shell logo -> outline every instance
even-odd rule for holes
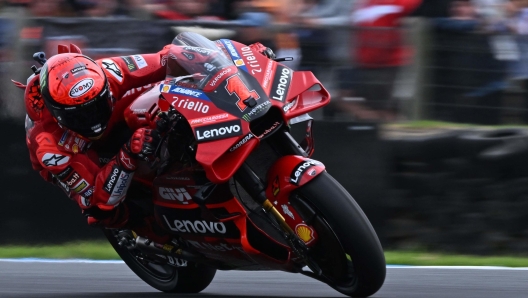
[[[307,244],[308,244],[314,240],[314,233],[313,229],[308,226],[304,224],[298,224],[295,229],[296,234],[298,235],[301,240]]]
[[[170,88],[170,86],[166,85],[164,86],[163,87],[162,92],[165,93],[169,92]]]
[[[236,66],[241,66],[245,65],[244,61],[242,59],[238,59],[234,61]]]

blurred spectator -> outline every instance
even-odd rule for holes
[[[422,0],[358,0],[352,14],[352,23],[355,29],[353,40],[355,47],[351,52],[355,59],[356,69],[351,69],[341,75],[349,80],[341,86],[343,98],[348,100],[342,100],[338,103],[340,108],[352,114],[356,119],[390,121],[395,120],[398,115],[398,104],[392,96],[394,84],[400,68],[409,64],[413,54],[412,47],[405,42],[405,28],[403,28],[402,19],[412,13],[420,4]]]
[[[506,5],[506,11],[509,17],[508,27],[512,33],[516,35],[515,38],[517,43],[519,56],[517,60],[509,64],[509,75],[514,87],[519,87],[524,94],[524,109],[528,108],[528,1],[524,0],[511,0]],[[528,123],[528,112],[525,112],[522,119],[524,123]]]
[[[242,27],[238,28],[238,35],[237,40],[245,44],[251,44],[257,42],[259,42],[272,49],[276,48],[273,38],[273,35],[269,32],[269,28],[271,24],[271,17],[268,13],[262,12],[243,12],[240,16],[235,22],[237,24],[242,25]]]
[[[195,19],[202,19],[217,20],[221,19],[217,16],[211,15],[211,0],[167,0],[165,3],[154,7],[153,12],[154,17],[160,19],[172,20],[179,21]]]
[[[328,69],[328,66],[333,66],[347,64],[349,61],[349,42],[348,42],[350,15],[353,4],[358,0],[305,0],[303,11],[295,20],[300,24],[305,26],[298,30],[301,44],[302,60],[301,67],[317,71],[317,68]]]
[[[470,1],[460,1],[452,1],[450,12],[450,17],[435,19],[435,25],[438,30],[440,46],[446,50],[437,55],[436,65],[443,66],[436,72],[437,82],[441,88],[437,94],[435,113],[443,120],[481,124],[498,124],[500,119],[499,107],[505,83],[504,78],[505,62],[498,59],[494,54],[490,37],[489,25],[486,20],[478,15],[475,5]]]
[[[53,17],[64,16],[65,12],[63,4],[63,0],[32,0],[28,5],[30,15],[36,17]]]
[[[306,0],[303,12],[298,16],[297,21],[301,26],[298,32],[300,37],[302,57],[301,67],[314,71],[328,88],[333,88],[332,83],[338,82],[342,80],[350,80],[346,77],[342,77],[343,74],[347,75],[353,59],[350,54],[350,35],[351,30],[350,25],[350,18],[353,6],[358,0],[330,0],[310,1]],[[336,111],[336,101],[335,100],[323,109],[323,117],[333,117]]]

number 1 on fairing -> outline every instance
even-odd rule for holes
[[[246,84],[242,81],[238,75],[236,75],[227,79],[227,83],[225,87],[229,94],[230,95],[234,94],[238,97],[237,106],[240,110],[240,111],[244,111],[247,107],[243,102],[245,100],[252,97],[257,101],[260,97],[254,89],[250,91]]]

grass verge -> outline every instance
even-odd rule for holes
[[[0,258],[38,258],[61,259],[83,259],[106,260],[119,260],[118,256],[109,243],[102,241],[97,242],[75,242],[58,245],[26,246],[4,246],[0,247]],[[436,253],[422,252],[398,251],[386,251],[385,253],[387,264],[407,265],[440,266],[495,266],[518,267],[528,267],[528,256],[489,256],[457,255]]]

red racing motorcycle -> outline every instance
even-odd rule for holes
[[[358,205],[346,190],[326,172],[324,164],[311,158],[314,149],[311,131],[312,119],[306,114],[329,103],[331,96],[311,72],[293,70],[280,63],[283,59],[271,59],[238,42],[225,39],[213,42],[198,34],[182,33],[172,42],[184,47],[185,60],[170,53],[162,62],[167,66],[167,78],[140,96],[126,111],[128,125],[140,127],[155,117],[163,117],[167,124],[154,163],[141,163],[135,177],[137,186],[130,189],[126,202],[136,206],[144,218],[153,218],[151,233],[144,235],[140,231],[105,229],[105,235],[125,263],[145,282],[164,292],[196,293],[206,288],[212,280],[217,270],[278,270],[306,275],[329,285],[343,294],[355,297],[370,296],[380,289],[385,279],[386,267],[383,251],[374,229]],[[306,124],[305,138],[299,144],[290,134],[291,126]],[[192,63],[194,55],[211,56],[207,63]],[[184,68],[188,76],[170,76],[173,70]]]

